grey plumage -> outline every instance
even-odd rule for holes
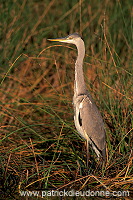
[[[74,93],[73,101],[74,107],[74,120],[76,128],[81,136],[82,137],[87,141],[87,153],[88,151],[88,143],[90,143],[98,157],[102,157],[105,161],[106,157],[106,143],[104,125],[102,117],[89,92],[87,91],[84,79],[83,70],[83,61],[85,54],[85,49],[84,42],[81,37],[78,33],[73,33],[64,38],[50,39],[48,40],[52,41],[56,41],[74,44],[76,45],[78,52],[77,61],[76,59],[75,68],[75,72]]]

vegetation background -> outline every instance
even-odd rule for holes
[[[6,199],[19,199],[21,190],[29,191],[52,190],[78,190],[83,191],[87,190],[130,191],[130,197],[132,196],[133,186],[133,168],[132,164],[133,156],[133,115],[132,110],[133,104],[132,100],[133,92],[133,9],[132,0],[116,0],[112,1],[106,0],[101,1],[97,0],[90,1],[86,0],[61,1],[61,0],[9,0],[0,2],[0,80],[1,78],[0,87],[0,130],[1,143],[0,150],[0,182],[1,198]],[[52,43],[48,42],[46,38],[53,38],[63,36],[74,32],[79,32],[83,36],[86,47],[86,56],[84,60],[84,73],[88,89],[93,97],[105,121],[107,140],[107,148],[108,160],[106,165],[101,170],[97,164],[94,152],[90,150],[91,155],[89,171],[86,167],[86,151],[84,142],[78,135],[75,129],[73,121],[73,108],[72,104],[74,73],[74,63],[76,58],[77,52],[75,47],[71,45]],[[32,196],[29,199],[37,199]],[[26,196],[20,199],[28,199]],[[124,200],[125,197],[118,197]]]

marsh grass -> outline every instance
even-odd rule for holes
[[[2,24],[1,35],[1,43],[0,47],[1,57],[0,75],[1,79],[0,97],[1,115],[0,121],[1,125],[1,138],[0,161],[1,159],[0,177],[2,198],[19,199],[19,191],[24,190],[30,191],[37,190],[62,190],[64,189],[69,190],[73,189],[78,190],[107,190],[111,191],[118,190],[129,190],[131,197],[133,188],[133,169],[132,164],[133,154],[132,150],[133,140],[132,96],[133,92],[132,69],[133,62],[132,57],[132,49],[133,45],[132,36],[132,4],[130,0],[124,1],[105,1],[101,2],[96,0],[89,4],[87,0],[82,2],[82,9],[80,10],[78,1],[30,1],[23,0],[23,2],[19,1],[1,3],[1,20]],[[76,132],[73,121],[73,107],[72,103],[74,72],[74,63],[76,56],[76,49],[72,46],[49,43],[46,39],[60,36],[64,36],[71,32],[82,31],[86,47],[86,56],[84,62],[84,68],[86,81],[88,89],[93,97],[101,112],[105,122],[107,142],[107,150],[108,160],[106,165],[101,170],[97,164],[94,152],[90,149],[91,155],[89,171],[86,166],[86,150],[84,142]]]

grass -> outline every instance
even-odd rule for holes
[[[133,45],[133,40],[132,1],[102,1],[95,0],[89,4],[86,0],[78,2],[79,1],[35,1],[19,0],[17,1],[8,1],[1,3],[1,39],[0,52],[1,56],[0,63],[0,76],[1,80],[0,89],[0,96],[1,116],[0,120],[1,128],[1,138],[0,155],[1,165],[0,170],[1,194],[1,198],[6,199],[20,199],[20,191],[63,190],[72,190],[85,191],[87,190],[130,191],[130,198],[133,194],[133,168],[132,164],[133,154],[132,150],[133,142],[133,121],[132,104],[133,84],[132,77],[133,55],[132,51]],[[106,130],[108,160],[106,165],[101,170],[96,161],[96,156],[90,148],[91,155],[89,171],[86,167],[86,152],[84,141],[80,138],[75,129],[73,121],[73,107],[72,103],[74,74],[74,64],[77,53],[75,47],[71,46],[48,42],[46,38],[51,38],[63,36],[76,31],[82,33],[86,46],[86,56],[84,60],[84,69],[87,86],[97,105],[104,118]],[[32,195],[31,199],[36,199]],[[122,200],[126,197],[120,197]]]

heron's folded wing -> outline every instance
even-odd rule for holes
[[[105,147],[105,133],[103,121],[101,115],[96,106],[94,102],[92,102],[89,98],[85,98],[81,103],[83,104],[80,107],[79,112],[80,124],[82,121],[82,127],[85,132],[88,136],[98,148],[102,151]]]

